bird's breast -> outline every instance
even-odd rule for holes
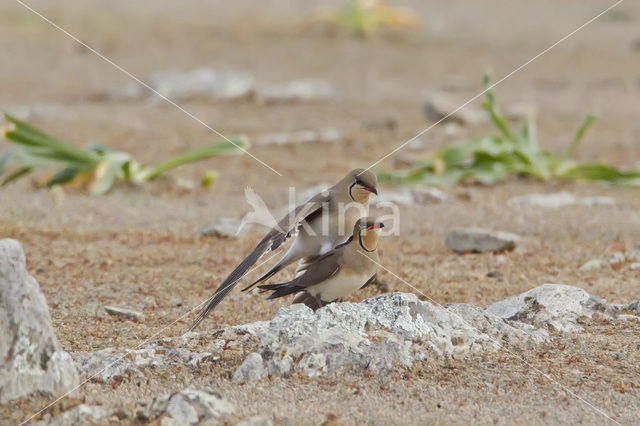
[[[348,296],[363,286],[370,277],[365,275],[359,274],[348,273],[340,273],[320,283],[306,289],[306,291],[315,297],[319,297],[322,301],[331,302]]]

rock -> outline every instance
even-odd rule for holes
[[[72,389],[78,384],[78,376],[73,361],[67,352],[62,350],[53,330],[47,304],[36,280],[27,273],[25,255],[19,242],[12,239],[1,239],[0,244],[0,360],[0,404],[36,392],[42,393],[52,397]]]
[[[228,70],[217,70],[210,68],[202,68],[185,72],[172,69],[164,70],[152,74],[147,84],[162,95],[172,100],[180,100],[200,98],[220,99],[225,100],[245,98],[251,95],[255,85],[253,76],[247,72]],[[157,96],[143,86],[136,83],[132,83],[121,89],[114,91],[111,96],[117,99],[131,99],[147,97],[153,98]]]
[[[248,224],[241,227],[241,221],[235,218],[218,218],[209,223],[201,228],[198,233],[203,236],[213,236],[223,238],[233,238],[231,239],[241,238],[247,235],[249,228]]]
[[[608,262],[612,265],[616,265],[626,263],[627,259],[626,253],[622,252],[615,252],[609,257]]]
[[[625,252],[616,252],[611,255],[607,260],[609,264],[613,265],[629,263],[640,262],[640,251],[627,251]]]
[[[37,422],[36,425],[59,426],[90,424],[97,424],[102,420],[110,416],[110,414],[108,410],[100,406],[92,406],[84,404],[81,404],[70,409],[58,415],[43,421]]]
[[[580,271],[589,271],[599,269],[608,265],[610,265],[615,269],[621,268],[625,264],[629,263],[630,270],[640,271],[640,251],[628,251],[624,252],[620,251],[612,253],[606,260],[598,259],[591,259],[580,267]]]
[[[605,196],[594,196],[592,197],[585,197],[578,200],[578,203],[583,205],[590,206],[612,206],[616,204],[613,198]]]
[[[516,247],[516,243],[520,238],[518,235],[510,233],[476,228],[470,228],[466,229],[458,228],[454,228],[448,232],[444,243],[446,247],[457,253],[462,253],[471,252],[475,253],[480,252],[498,252],[512,250]]]
[[[94,376],[98,379],[107,382],[117,378],[132,376],[143,377],[145,368],[163,369],[178,366],[184,366],[193,370],[202,368],[204,363],[213,363],[218,361],[220,357],[213,355],[225,348],[238,348],[250,345],[257,346],[258,336],[263,334],[268,325],[267,321],[263,321],[207,332],[187,332],[181,336],[150,342],[135,350],[116,350],[112,348],[108,348],[92,352],[77,352],[72,354],[78,370],[83,376]]]
[[[330,83],[323,80],[305,79],[300,79],[281,83],[265,85],[260,86],[256,88],[256,97],[259,101],[268,102],[280,102],[303,101],[320,100],[329,98],[334,95],[334,90]]]
[[[592,259],[583,264],[579,269],[581,271],[591,271],[599,269],[606,265],[606,262],[603,261],[598,259]]]
[[[468,351],[497,350],[503,340],[514,346],[527,346],[544,341],[548,335],[545,330],[536,330],[530,325],[505,321],[481,308],[460,304],[449,305],[445,308],[421,301],[414,294],[400,293],[388,293],[357,303],[333,303],[315,312],[301,304],[281,308],[266,328],[258,328],[259,341],[258,352],[265,363],[268,374],[285,374],[297,373],[312,377],[334,374],[344,369],[356,369],[376,372],[390,369],[397,365],[410,366],[415,361],[429,357]],[[251,364],[258,361],[258,356],[251,354],[252,361],[244,361]]]
[[[381,191],[380,195],[376,197],[373,197],[371,201],[372,205],[377,205],[383,203],[390,203],[408,206],[416,204],[427,204],[444,202],[448,200],[446,193],[436,188],[425,186],[418,186],[410,188],[403,188],[393,191]]]
[[[640,315],[640,299],[625,306],[625,308],[626,310],[634,312],[636,315]]]
[[[603,196],[579,198],[567,192],[558,192],[560,193],[542,194],[530,194],[514,197],[507,201],[507,206],[530,207],[557,208],[573,205],[581,205],[594,206],[599,205],[608,206],[616,204],[612,198]]]
[[[80,374],[88,376],[94,376],[99,379],[106,382],[118,377],[126,377],[131,375],[143,377],[143,370],[148,367],[168,367],[176,365],[185,366],[194,369],[199,368],[202,363],[216,362],[219,358],[210,352],[193,352],[172,343],[172,339],[166,339],[162,341],[148,343],[140,349],[119,351],[109,348],[91,352],[81,352],[73,353],[73,358]]]
[[[35,103],[37,104],[23,105],[10,105],[3,108],[3,110],[17,118],[25,121],[38,120],[58,120],[62,119],[69,120],[77,117],[77,111],[63,104],[47,103]],[[4,122],[4,117],[0,118],[0,123]]]
[[[204,422],[212,422],[223,423],[227,417],[235,413],[235,407],[220,395],[220,394],[209,388],[201,389],[197,389],[193,387],[189,387],[184,390],[153,399],[151,403],[142,405],[138,411],[138,419],[144,419],[153,420],[161,418],[160,424],[165,425],[189,425]]]
[[[439,189],[433,187],[423,186],[416,186],[412,188],[412,192],[415,202],[419,204],[428,204],[439,203],[448,201],[448,197],[446,193]]]
[[[275,423],[266,415],[260,415],[244,419],[237,423],[236,426],[271,426]]]
[[[576,197],[567,192],[558,192],[560,193],[546,194],[530,194],[511,198],[507,202],[507,206],[533,207],[556,208],[574,204],[576,203]]]
[[[332,86],[327,81],[310,79],[300,79],[274,84],[258,84],[252,74],[244,71],[205,67],[185,72],[174,69],[163,70],[153,73],[145,83],[162,95],[172,100],[201,99],[227,100],[246,99],[253,97],[262,102],[278,102],[307,101],[331,98],[335,92]],[[124,99],[157,98],[157,95],[141,84],[133,82],[124,87],[112,91],[107,97],[118,100]]]
[[[115,307],[111,306],[104,306],[104,309],[109,315],[116,316],[136,322],[144,322],[144,316],[142,312],[137,311],[124,308]]]
[[[461,125],[477,125],[485,123],[490,120],[490,116],[485,110],[471,106],[467,106],[456,111],[464,102],[458,102],[452,99],[447,95],[443,93],[434,93],[425,104],[425,115],[428,121],[433,122],[438,122],[442,120],[445,122],[455,122]]]
[[[218,393],[209,388],[200,389],[193,387],[189,387],[180,391],[157,397],[148,403],[139,404],[130,410],[125,408],[110,410],[99,406],[79,405],[70,409],[59,415],[37,423],[38,425],[59,426],[86,424],[103,424],[117,422],[123,418],[135,419],[139,422],[144,421],[148,422],[158,420],[155,424],[168,425],[215,424],[227,423],[235,412],[235,407]],[[267,423],[261,423],[256,418],[256,422],[250,424],[258,425]]]
[[[505,319],[533,324],[539,326],[547,326],[562,332],[576,332],[583,331],[583,327],[577,323],[579,319],[585,317],[591,318],[595,315],[601,315],[607,318],[615,318],[614,309],[604,300],[587,292],[581,288],[558,284],[545,284],[516,296],[511,297],[491,305],[486,308],[488,312]]]
[[[333,143],[345,141],[347,139],[341,131],[336,129],[329,129],[325,130],[305,130],[288,133],[276,133],[257,136],[254,141],[254,145],[283,145],[309,143]]]
[[[398,204],[400,205],[409,206],[414,204],[415,200],[413,192],[408,188],[404,188],[394,191],[386,191],[382,192],[376,197],[372,197],[371,202],[372,205],[378,205],[386,203]]]
[[[381,118],[369,120],[364,123],[364,128],[368,131],[386,131],[384,130],[392,131],[396,130],[398,126],[398,120],[394,117],[387,117],[385,118]]]
[[[263,378],[267,375],[266,369],[264,367],[263,360],[260,354],[255,352],[248,355],[240,367],[235,372],[233,376],[233,381],[240,382],[256,380]]]
[[[463,127],[459,124],[455,122],[449,122],[443,125],[443,132],[445,136],[450,137],[459,137],[463,132]]]

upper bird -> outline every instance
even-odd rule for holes
[[[361,218],[355,223],[352,236],[345,243],[341,244],[334,249],[319,257],[295,278],[288,282],[276,284],[259,285],[260,289],[273,292],[267,299],[272,299],[298,293],[292,303],[303,303],[315,310],[325,305],[342,299],[362,287],[375,278],[378,268],[379,261],[377,249],[380,230],[384,224],[371,218]]]
[[[287,252],[273,268],[245,289],[246,290],[269,278],[290,264],[300,260],[298,270],[302,270],[319,256],[328,252],[347,239],[351,234],[351,225],[360,218],[368,215],[370,197],[372,193],[377,195],[377,176],[370,171],[363,169],[354,169],[332,187],[318,194],[293,210],[266,234],[256,247],[231,273],[216,290],[189,329],[194,330],[223,299],[263,255],[278,248],[293,236],[297,237]]]

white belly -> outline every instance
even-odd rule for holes
[[[307,288],[306,291],[313,296],[317,297],[326,302],[331,302],[337,299],[346,297],[363,286],[369,277],[360,275],[345,274],[343,273],[333,277],[319,284]]]

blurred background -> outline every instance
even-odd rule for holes
[[[125,345],[134,333],[145,333],[205,298],[259,237],[259,232],[238,240],[202,237],[196,230],[212,220],[225,217],[239,218],[250,209],[243,196],[245,186],[252,186],[275,211],[287,203],[289,185],[301,190],[337,180],[350,168],[370,165],[483,90],[483,76],[489,72],[496,82],[613,4],[602,0],[562,1],[326,1],[107,1],[33,1],[30,6],[227,137],[245,135],[252,145],[249,151],[269,168],[245,154],[208,159],[167,172],[167,177],[138,187],[119,183],[103,197],[90,197],[81,183],[49,190],[40,186],[48,171],[39,169],[0,190],[0,234],[22,240],[32,269],[51,303],[54,322],[76,325],[81,335],[60,336],[64,346],[86,347],[101,335],[95,328],[84,329],[85,321],[111,324],[97,306],[121,303],[156,313],[130,333],[112,331],[111,337]],[[449,202],[403,206],[402,237],[387,240],[382,248],[385,264],[439,301],[491,302],[550,280],[584,286],[614,301],[634,292],[637,273],[628,267],[588,273],[577,270],[586,261],[633,249],[639,238],[638,189],[604,188],[600,184],[558,180],[539,181],[508,176],[487,187],[470,182],[445,189]],[[14,0],[0,3],[0,108],[81,149],[94,141],[129,154],[142,164],[152,164],[223,139],[181,110],[149,92],[120,71]],[[518,130],[528,117],[536,117],[539,145],[555,155],[565,150],[586,115],[597,116],[572,157],[581,162],[597,161],[627,170],[640,167],[640,2],[625,1],[497,86],[496,100],[513,128]],[[482,96],[375,167],[378,171],[401,177],[430,153],[459,141],[498,133],[481,105]],[[460,225],[489,227],[520,233],[532,245],[507,257],[454,255],[441,244],[447,228]],[[552,210],[506,208],[506,200],[526,193],[567,191],[578,196],[610,196],[615,205]],[[249,306],[239,295],[223,306],[211,326],[265,318],[279,306],[263,300]],[[214,170],[217,177],[211,186],[201,186],[201,178]],[[388,275],[393,290],[408,290]],[[499,269],[499,279],[486,279],[488,273]],[[385,183],[380,194],[397,190]]]

